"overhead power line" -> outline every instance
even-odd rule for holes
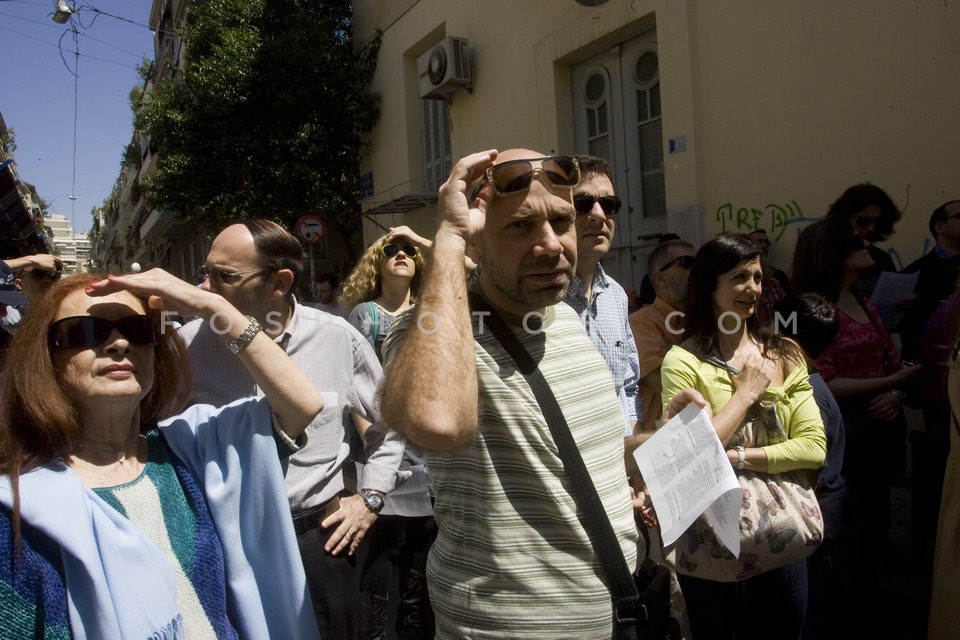
[[[27,34],[5,26],[0,25],[0,29],[37,42],[50,47],[60,49],[59,45],[44,40],[35,36]],[[80,54],[81,56],[89,59],[116,65],[123,66],[136,69],[136,65],[102,58],[85,54]],[[133,56],[143,59],[144,54],[138,54],[128,51],[110,43],[106,42],[80,32],[80,34],[86,38],[96,41]],[[48,25],[30,20],[24,19],[24,20],[62,31],[62,29],[53,25]],[[11,14],[0,12],[0,15],[6,16]],[[21,18],[18,16],[10,16],[16,18]],[[0,2],[5,1],[9,0],[0,0]]]

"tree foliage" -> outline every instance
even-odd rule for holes
[[[49,217],[49,204],[46,199],[38,195],[33,195],[32,198],[35,204],[39,209],[44,217]]]
[[[145,186],[150,204],[204,219],[216,226],[244,217],[269,217],[289,227],[301,214],[321,214],[349,247],[360,230],[358,162],[365,150],[361,134],[372,129],[379,115],[379,97],[368,90],[380,44],[379,34],[370,42],[356,43],[351,35],[351,8],[348,0],[207,0],[191,5],[182,32],[188,64],[185,70],[158,82],[153,91],[135,106],[135,126],[149,138],[151,146],[160,152],[158,167]]]
[[[15,130],[12,127],[0,130],[0,148],[6,155],[11,155],[15,152],[17,147]]]

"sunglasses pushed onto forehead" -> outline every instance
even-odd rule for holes
[[[409,258],[415,258],[418,253],[418,249],[413,245],[404,245],[386,244],[381,249],[381,253],[388,258],[392,258],[401,252]]]
[[[614,195],[599,196],[599,197],[587,194],[577,194],[573,196],[573,202],[577,215],[584,215],[590,213],[596,203],[599,203],[602,210],[605,216],[615,216],[619,211],[622,204],[620,198]]]
[[[545,177],[553,188],[572,189],[580,183],[581,175],[577,160],[569,156],[548,156],[542,158],[513,160],[492,166],[486,170],[483,182],[489,181],[493,182],[498,196],[506,196],[520,193],[527,190],[538,173]]]
[[[115,329],[132,344],[143,346],[158,344],[157,338],[152,319],[146,315],[132,315],[115,320],[110,320],[94,316],[74,316],[61,319],[51,324],[48,330],[48,338],[50,346],[57,349],[88,348],[96,346],[108,340]]]

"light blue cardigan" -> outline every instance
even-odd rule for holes
[[[269,404],[262,399],[242,399],[221,408],[200,404],[158,425],[173,451],[192,473],[204,493],[223,548],[231,619],[242,638],[319,638],[290,514]],[[23,474],[20,479],[21,517],[50,536],[60,546],[68,595],[71,630],[75,638],[174,638],[183,636],[176,599],[176,584],[172,566],[163,553],[132,524],[89,489],[60,459]],[[9,476],[0,476],[0,502],[12,510]]]

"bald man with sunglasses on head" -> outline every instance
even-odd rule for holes
[[[546,157],[532,150],[477,152],[458,161],[438,194],[439,223],[417,305],[398,318],[384,346],[386,369],[381,405],[385,419],[425,452],[436,492],[435,515],[439,531],[427,564],[430,597],[436,617],[437,638],[489,637],[522,638],[611,638],[614,611],[605,568],[579,517],[572,480],[565,470],[550,429],[527,380],[487,323],[496,314],[536,363],[558,403],[630,570],[635,565],[637,536],[623,459],[622,414],[609,370],[571,307],[560,303],[576,273],[577,239],[573,192],[582,179],[576,159],[566,156]],[[467,250],[479,265],[475,277],[468,277]]]
[[[580,184],[573,189],[573,201],[576,214],[577,255],[576,272],[564,299],[579,315],[590,338],[606,362],[611,374],[624,417],[624,437],[632,436],[638,419],[638,383],[640,376],[638,353],[628,322],[628,301],[624,288],[605,272],[600,261],[609,253],[614,237],[616,216],[621,208],[621,199],[615,195],[612,180],[612,168],[607,160],[598,156],[577,155],[581,176]]]

